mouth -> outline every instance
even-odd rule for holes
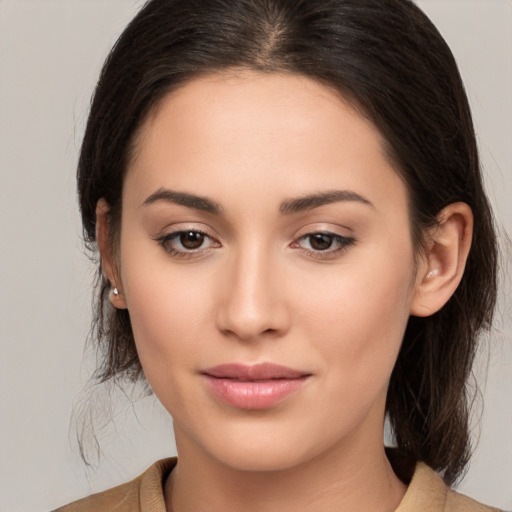
[[[202,371],[208,389],[214,396],[230,406],[241,409],[247,409],[260,410],[269,408],[281,402],[286,398],[298,391],[311,376],[311,374],[283,366],[270,363],[261,363],[253,365],[246,365],[234,363],[216,366]]]

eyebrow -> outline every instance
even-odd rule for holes
[[[187,193],[175,191],[168,189],[161,188],[152,194],[144,201],[143,206],[147,206],[161,201],[175,204],[202,211],[218,215],[222,215],[222,207],[217,203],[205,197],[195,195]]]
[[[287,200],[281,203],[279,208],[279,212],[284,215],[288,215],[316,208],[321,206],[338,202],[357,202],[374,208],[374,205],[367,199],[361,195],[355,192],[347,190],[335,190],[333,191],[321,192]],[[143,206],[150,205],[161,201],[171,203],[206,212],[216,215],[223,215],[223,210],[221,205],[210,199],[203,196],[198,196],[193,194],[175,191],[165,188],[161,188],[145,199]]]
[[[281,214],[287,215],[313,209],[321,206],[338,202],[357,202],[374,208],[374,205],[366,198],[355,192],[347,190],[333,190],[309,195],[284,201],[280,206],[279,210]]]

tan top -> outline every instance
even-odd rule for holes
[[[154,464],[140,476],[129,482],[106,491],[95,494],[60,508],[53,512],[166,512],[163,491],[163,483],[178,461],[175,457],[158,461]],[[463,495],[457,493],[446,487],[440,476],[423,463],[418,463],[406,493],[396,512],[499,512],[499,509],[485,506]]]

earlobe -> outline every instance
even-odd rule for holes
[[[102,268],[111,285],[111,290],[109,294],[109,298],[112,305],[118,309],[126,309],[127,307],[122,289],[122,286],[112,245],[112,239],[110,235],[110,231],[109,214],[110,208],[107,202],[103,198],[98,201],[96,208],[96,239],[101,258]]]
[[[467,204],[459,202],[451,204],[444,208],[437,217],[438,224],[427,233],[427,248],[418,266],[411,305],[411,315],[423,317],[429,316],[440,310],[453,294],[461,281],[470,249],[473,229],[473,217],[471,209]]]

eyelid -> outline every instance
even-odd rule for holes
[[[187,221],[177,222],[163,226],[157,231],[153,237],[153,239],[169,238],[174,235],[186,232],[197,232],[209,237],[210,239],[218,240],[218,236],[210,227],[201,222]]]
[[[354,237],[354,230],[346,226],[329,222],[318,222],[314,223],[308,223],[307,225],[303,225],[294,232],[293,239],[297,240],[306,236],[317,234],[326,234],[337,237],[340,237],[344,239],[349,239]]]

